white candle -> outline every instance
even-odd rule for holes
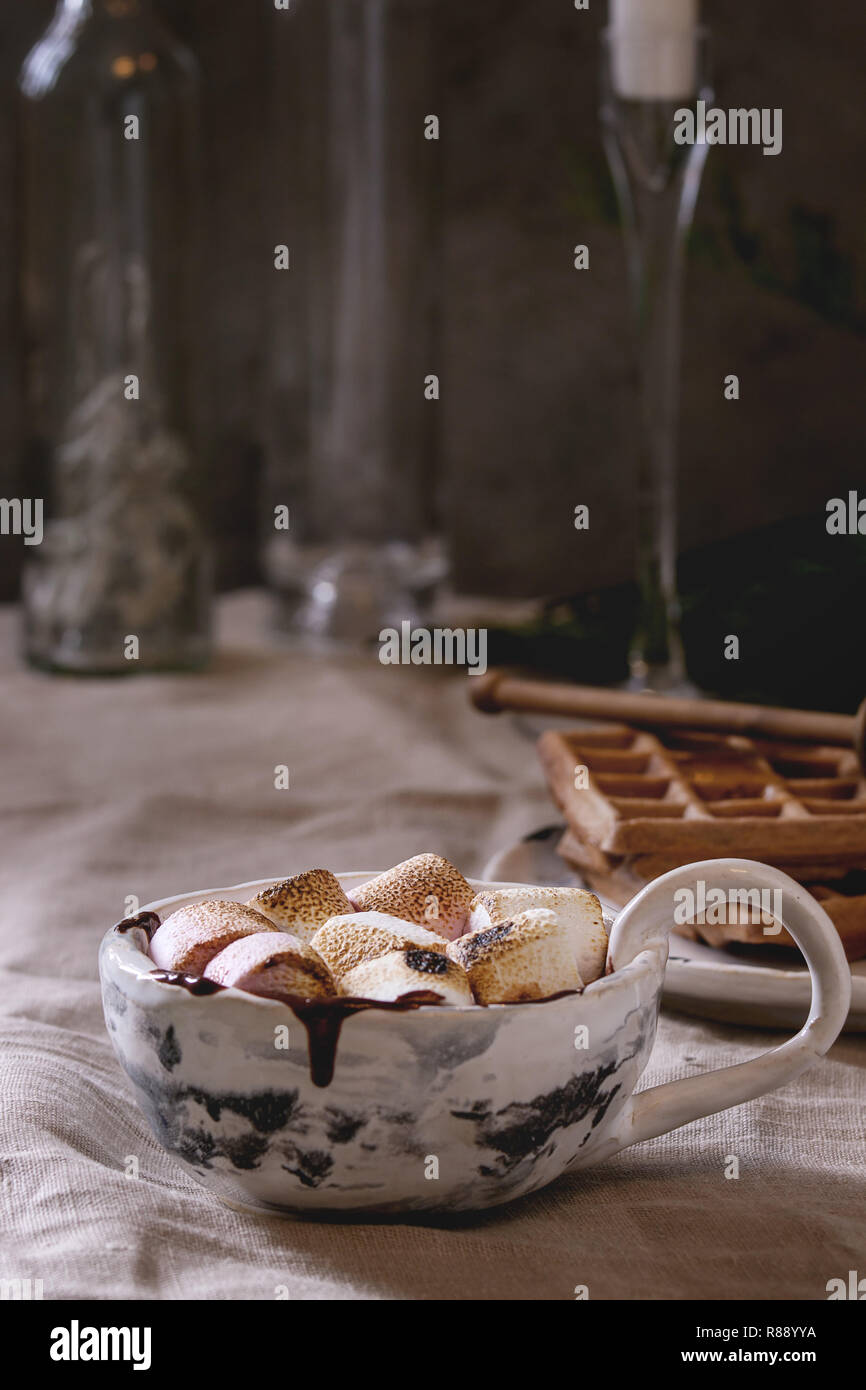
[[[610,0],[610,23],[612,28],[658,27],[670,30],[691,30],[698,24],[698,0]]]
[[[693,97],[696,87],[696,38],[698,23],[698,0],[610,0],[609,27],[614,87],[619,96],[633,100],[678,100]]]

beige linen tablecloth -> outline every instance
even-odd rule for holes
[[[814,1069],[784,1090],[643,1145],[504,1209],[478,1216],[403,1222],[337,1222],[236,1214],[208,1195],[157,1146],[134,1103],[104,1031],[96,972],[97,943],[131,894],[146,900],[322,864],[339,870],[380,868],[421,850],[437,850],[476,875],[492,851],[552,817],[532,747],[506,719],[484,721],[467,706],[463,680],[356,660],[329,661],[273,651],[264,641],[262,604],[254,594],[223,602],[223,653],[207,676],[96,681],[50,678],[27,672],[16,663],[13,612],[0,617],[2,753],[2,917],[0,921],[0,1278],[42,1279],[45,1298],[270,1299],[285,1285],[293,1299],[571,1299],[582,1284],[592,1298],[824,1299],[828,1279],[866,1270],[866,1217],[863,1198],[866,1040],[848,1036]],[[744,1060],[780,1037],[665,1015],[646,1081],[653,1083]],[[276,765],[290,767],[290,790],[274,789]],[[727,1155],[739,1157],[739,1179],[725,1178]],[[124,1176],[130,1154],[141,1162],[138,1180]]]

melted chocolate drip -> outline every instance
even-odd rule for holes
[[[566,989],[551,995],[537,998],[519,1000],[514,1002],[522,1005],[527,1004],[544,1004],[553,1002],[566,997],[579,995],[582,991],[573,989]],[[507,1003],[504,1007],[510,1007]]]
[[[427,1005],[440,1004],[442,996],[432,991],[418,990],[405,994],[395,1001],[379,1001],[348,997],[334,997],[307,999],[297,996],[286,995],[281,998],[293,1011],[307,1031],[311,1080],[316,1087],[324,1088],[330,1085],[334,1074],[337,1048],[343,1021],[352,1014],[370,1009],[404,1012]]]
[[[310,998],[288,994],[277,997],[291,1009],[307,1031],[311,1081],[316,1087],[325,1088],[333,1081],[338,1043],[343,1021],[352,1014],[370,1009],[404,1012],[424,1006],[440,1004],[443,996],[433,991],[417,990],[406,994],[396,1001],[379,1001],[348,997]],[[211,980],[179,972],[158,969],[150,972],[151,977],[161,982],[183,988],[192,995],[205,996],[221,991],[225,987]]]
[[[333,1079],[339,1038],[344,1021],[353,1014],[372,1009],[387,1011],[406,1012],[425,1006],[442,1004],[442,996],[431,989],[408,992],[395,1001],[381,1001],[339,996],[309,998],[290,994],[274,996],[289,1007],[304,1027],[307,1033],[311,1080],[317,1088],[327,1088]],[[153,970],[150,975],[161,982],[182,987],[192,995],[203,996],[221,991],[225,987],[207,979],[168,970]],[[520,1003],[548,1003],[580,992],[573,990],[565,990],[544,999],[525,1000]]]
[[[163,983],[179,986],[192,995],[199,996],[207,996],[223,990],[224,986],[211,980],[196,976],[168,970],[157,969],[150,972],[151,977]]]
[[[155,913],[150,911],[143,911],[134,916],[123,919],[115,925],[114,930],[120,934],[124,934],[135,928],[140,928],[144,930],[149,942],[161,924],[159,916]]]

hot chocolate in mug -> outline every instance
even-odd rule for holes
[[[610,933],[607,974],[578,992],[532,1003],[461,1007],[380,1005],[358,1009],[336,997],[296,1006],[230,989],[212,993],[157,977],[142,928],[112,928],[102,943],[100,963],[106,1024],[116,1052],[156,1139],[203,1185],[231,1204],[264,1209],[393,1213],[432,1210],[475,1210],[501,1204],[698,1118],[747,1101],[792,1081],[829,1049],[845,1022],[850,1000],[850,971],[835,927],[807,890],[776,868],[746,860],[720,859],[678,868],[647,885],[617,917]],[[677,893],[775,891],[784,925],[803,952],[813,982],[809,1017],[795,1037],[746,1063],[636,1091],[654,1041]],[[263,880],[226,889],[189,894],[149,906],[163,916],[188,903],[215,897],[244,901],[274,880]],[[342,874],[343,887],[357,886],[371,874]]]

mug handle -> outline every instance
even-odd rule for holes
[[[614,923],[608,955],[614,969],[631,961],[643,950],[660,950],[665,961],[674,912],[673,895],[680,888],[694,889],[701,879],[708,889],[781,889],[783,924],[803,952],[812,980],[812,1000],[808,1020],[797,1034],[779,1046],[751,1060],[706,1074],[673,1081],[636,1093],[624,1113],[617,1150],[657,1136],[695,1120],[748,1101],[792,1081],[829,1050],[846,1021],[851,999],[851,973],[837,930],[822,907],[803,886],[775,867],[741,858],[695,862],[667,873],[646,886],[625,908]]]

